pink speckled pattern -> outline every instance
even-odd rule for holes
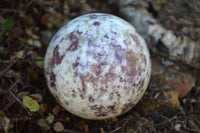
[[[124,113],[131,109],[142,97],[148,85],[151,72],[151,62],[149,52],[146,44],[144,40],[136,31],[134,27],[127,22],[120,18],[109,14],[99,13],[92,13],[75,18],[62,27],[55,35],[51,41],[47,50],[45,58],[45,75],[49,89],[61,106],[70,112],[80,117],[90,119],[105,119],[115,117]]]

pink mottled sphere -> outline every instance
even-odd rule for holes
[[[115,117],[129,111],[142,97],[148,85],[151,72],[151,63],[148,48],[143,38],[138,34],[133,26],[121,18],[109,14],[99,13],[92,13],[75,18],[62,27],[55,35],[51,41],[47,50],[45,58],[45,74],[48,87],[52,94],[63,108],[72,113],[80,117],[90,119],[105,119]]]

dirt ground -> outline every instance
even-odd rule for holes
[[[134,108],[124,115],[111,119],[99,121],[88,120],[77,117],[64,110],[55,100],[50,93],[46,85],[43,67],[43,62],[46,49],[52,37],[61,26],[74,18],[83,14],[94,12],[100,12],[109,13],[120,16],[119,6],[117,0],[20,0],[16,1],[0,0],[0,133],[24,132],[28,133],[43,132],[90,133],[170,133],[200,133],[200,76],[199,69],[192,68],[178,62],[174,62],[165,57],[156,54],[151,51],[152,65],[152,74],[149,86],[142,99]],[[200,0],[144,0],[148,5],[148,10],[162,26],[172,31],[176,36],[187,37],[196,42],[200,45]]]

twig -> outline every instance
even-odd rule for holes
[[[16,56],[15,58],[11,60],[10,64],[2,71],[0,73],[0,77],[2,77],[5,73],[9,71],[12,66],[16,63]]]
[[[121,129],[121,127],[119,127],[114,130],[109,133],[112,133],[116,132]]]
[[[27,120],[31,119],[27,116],[23,117],[10,119],[16,122],[21,121]]]
[[[129,121],[135,117],[131,116],[127,119],[126,120],[123,124],[122,127],[122,132],[124,132],[124,128]]]
[[[195,122],[199,121],[198,118],[194,118],[189,116],[184,116],[179,118],[183,118],[186,119],[191,122],[189,123],[191,124],[197,129],[188,129],[186,126],[185,128],[192,131],[195,130],[196,131],[200,131],[200,128]]]
[[[28,7],[35,1],[31,0],[31,2],[30,0],[26,6],[27,7]]]
[[[181,105],[179,108],[181,112],[182,112],[185,117],[186,115],[186,114]]]
[[[10,89],[9,92],[9,93],[20,105],[26,110],[28,114],[31,114],[29,110],[25,107],[21,100],[16,96],[15,95]]]
[[[6,105],[2,110],[4,112],[6,110],[15,103],[16,100],[14,98],[13,101]]]
[[[74,130],[65,129],[61,132],[72,133],[84,133],[82,132],[74,131]]]
[[[175,119],[177,119],[177,117],[175,116],[169,119],[166,117],[162,116],[163,120],[164,119],[166,120],[160,123],[154,125],[157,126],[158,126],[158,127],[162,125],[164,125],[168,123],[174,124],[171,122],[171,121]]]
[[[5,13],[16,13],[17,14],[18,13],[17,10],[10,9],[6,8],[0,8],[1,12],[2,10],[2,14]]]
[[[0,60],[0,63],[10,63],[10,60]]]

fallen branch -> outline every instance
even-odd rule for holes
[[[174,35],[172,31],[166,29],[162,26],[153,18],[152,14],[147,11],[148,4],[144,1],[132,0],[120,0],[119,2],[120,12],[125,19],[135,26],[137,30],[144,38],[148,43],[150,50],[155,53],[169,58],[170,59],[176,61],[180,61],[185,64],[191,67],[198,69],[200,69],[200,45],[193,41],[187,38],[182,38],[179,36]]]

